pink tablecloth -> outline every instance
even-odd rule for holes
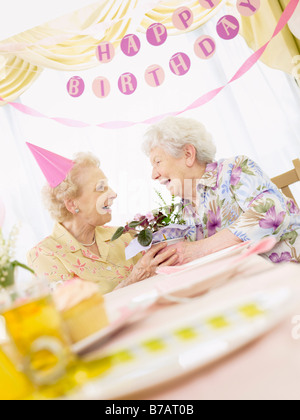
[[[282,322],[267,334],[234,353],[208,367],[195,369],[190,373],[181,375],[166,384],[163,380],[154,387],[150,388],[143,386],[141,390],[129,395],[122,394],[121,398],[158,400],[225,399],[300,399],[300,341],[292,337],[292,320],[296,315],[300,315],[300,298]],[[282,265],[272,265],[261,257],[253,256],[243,264],[243,270],[238,273],[231,282],[200,297],[186,304],[162,305],[155,305],[145,318],[127,328],[113,339],[105,347],[101,347],[100,353],[125,346],[142,336],[150,335],[164,325],[172,325],[176,320],[189,315],[200,309],[204,310],[220,302],[229,301],[236,296],[246,296],[250,293],[278,286],[287,285],[293,290],[296,298],[300,297],[300,267],[292,264]],[[150,290],[153,285],[158,279],[156,278],[128,287],[107,295],[106,299],[108,310],[113,312],[117,307],[128,302],[134,297]]]

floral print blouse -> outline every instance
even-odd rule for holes
[[[95,237],[101,257],[94,255],[89,249],[80,244],[61,224],[56,223],[51,236],[47,237],[30,251],[27,256],[28,264],[35,272],[39,276],[48,280],[51,285],[61,283],[74,277],[78,277],[85,280],[97,283],[102,294],[110,292],[124,279],[132,272],[134,265],[138,262],[142,255],[140,254],[130,260],[126,260],[125,255],[125,248],[133,239],[132,234],[126,233],[117,240],[111,243],[110,239],[116,231],[116,227],[97,227],[95,231]]]
[[[300,263],[300,211],[294,201],[284,196],[255,162],[245,156],[238,156],[228,159],[224,159],[207,165],[205,173],[196,186],[199,199],[199,204],[197,211],[193,210],[192,204],[187,200],[183,200],[185,217],[188,222],[196,225],[196,231],[191,240],[200,240],[211,236],[221,230],[226,228],[243,241],[257,241],[268,236],[274,236],[278,241],[276,246],[267,255],[271,261],[275,263],[291,261]]]

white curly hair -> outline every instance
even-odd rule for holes
[[[178,158],[182,156],[183,148],[186,144],[191,144],[195,147],[197,154],[197,160],[201,163],[207,164],[214,162],[216,151],[216,147],[212,141],[212,137],[208,132],[203,124],[194,119],[178,117],[168,117],[157,123],[151,126],[146,132],[144,136],[144,141],[142,145],[143,152],[144,151],[148,157],[154,147],[161,147],[173,157]]]

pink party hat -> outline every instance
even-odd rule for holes
[[[31,151],[45,176],[50,186],[54,188],[63,182],[74,164],[74,162],[61,156],[47,150],[34,145],[30,143],[26,142],[27,145]]]

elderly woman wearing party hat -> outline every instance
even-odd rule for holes
[[[238,156],[228,159],[215,160],[216,148],[204,126],[196,120],[176,117],[168,117],[162,121],[150,127],[146,134],[143,146],[145,153],[149,156],[153,168],[152,178],[165,185],[171,194],[182,198],[184,206],[184,215],[189,224],[194,224],[196,233],[190,242],[186,241],[173,246],[179,254],[178,264],[182,264],[203,256],[246,241],[258,241],[266,237],[276,238],[276,246],[265,255],[274,263],[285,262],[300,262],[300,211],[294,201],[285,197],[263,172],[255,162],[245,156]]]
[[[100,168],[98,159],[90,153],[79,153],[74,160],[70,160],[34,145],[27,143],[48,182],[43,191],[44,199],[50,213],[56,222],[52,234],[37,245],[28,254],[28,264],[35,271],[37,275],[48,278],[50,282],[63,282],[74,277],[97,283],[101,292],[104,294],[154,275],[158,266],[173,265],[177,262],[176,250],[168,250],[164,253],[159,253],[167,246],[163,244],[154,245],[144,256],[139,255],[129,260],[125,260],[125,247],[133,238],[129,232],[114,242],[109,241],[117,228],[104,226],[111,221],[111,207],[117,195],[109,186],[107,178]]]

